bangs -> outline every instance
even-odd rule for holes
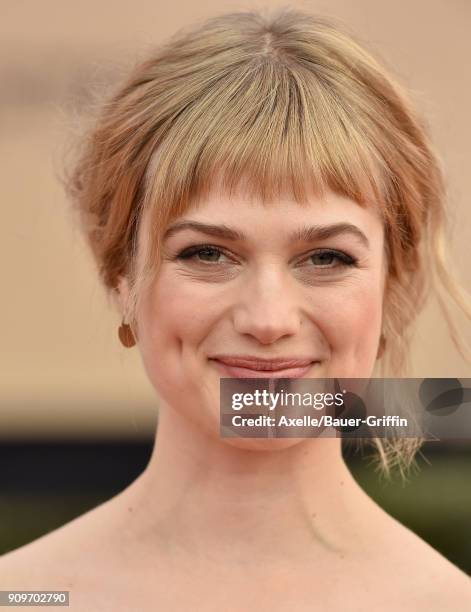
[[[287,64],[260,59],[255,62],[227,70],[196,93],[187,85],[180,90],[189,100],[182,100],[179,112],[169,119],[147,170],[143,202],[144,212],[151,216],[143,273],[151,274],[159,260],[161,241],[166,228],[171,222],[209,195],[218,179],[224,193],[231,195],[243,184],[245,193],[266,205],[283,194],[288,194],[302,206],[313,195],[320,197],[329,189],[353,200],[362,206],[373,206],[386,219],[387,170],[384,157],[375,144],[382,141],[379,135],[379,111],[375,117],[375,105],[365,102],[365,95],[355,97],[352,84],[340,78],[337,70],[334,83],[324,67],[320,75],[299,65],[292,71]]]

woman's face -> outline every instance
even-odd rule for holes
[[[383,227],[379,214],[331,191],[321,200],[313,197],[306,208],[289,199],[279,199],[265,207],[241,194],[230,198],[215,191],[210,197],[172,223],[163,247],[161,268],[137,315],[138,345],[146,371],[159,396],[173,409],[214,435],[219,435],[219,382],[221,377],[232,376],[214,356],[247,355],[260,358],[299,357],[313,361],[302,378],[331,377],[355,378],[370,377],[375,363],[381,327],[385,264]]]

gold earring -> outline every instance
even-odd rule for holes
[[[119,338],[121,342],[124,347],[129,348],[133,347],[136,343],[134,335],[131,329],[130,325],[124,323],[124,318],[121,325],[118,329]]]

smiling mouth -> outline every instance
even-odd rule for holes
[[[260,369],[256,369],[239,366],[235,366],[224,363],[216,359],[209,359],[215,364],[217,368],[225,377],[234,378],[300,378],[306,375],[313,366],[318,364],[320,362],[314,361],[305,366],[273,370]]]

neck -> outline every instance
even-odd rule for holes
[[[353,479],[343,460],[340,438],[306,439],[282,450],[255,451],[237,448],[220,439],[209,437],[174,410],[164,405],[159,410],[158,434],[151,459],[145,471],[126,491],[125,503],[137,538],[148,546],[158,543],[172,553],[224,562],[245,563],[250,559],[257,563],[283,558],[300,562],[321,551],[335,555],[345,552],[353,543],[352,539],[358,531],[357,519],[361,515],[364,521],[366,496]]]

